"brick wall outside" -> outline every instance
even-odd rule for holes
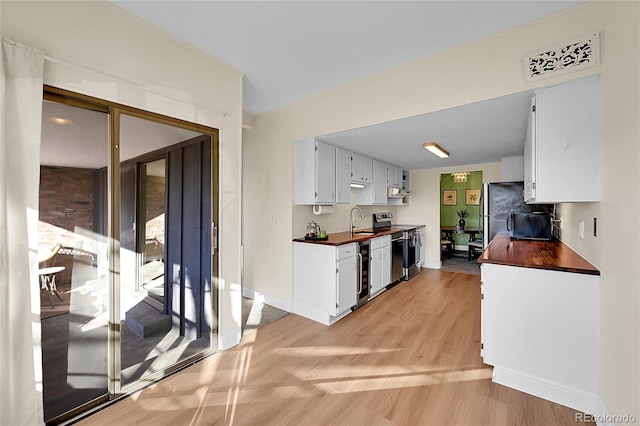
[[[89,169],[41,166],[40,171],[39,214],[39,244],[41,248],[52,247],[59,242],[63,246],[82,248],[92,251],[92,241],[76,233],[76,228],[82,228],[88,231],[93,231],[93,171]],[[73,260],[72,256],[58,256],[55,262],[56,266],[65,266],[66,270],[58,275],[58,284],[64,284],[70,282]]]
[[[147,239],[157,238],[162,239],[164,235],[165,201],[165,178],[156,176],[147,176],[146,201],[146,222],[145,226]]]

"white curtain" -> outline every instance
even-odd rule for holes
[[[42,394],[42,374],[40,344],[39,289],[37,271],[37,235],[39,171],[44,54],[33,49],[8,40],[3,37],[1,41],[0,74],[0,425],[30,425],[43,423]]]

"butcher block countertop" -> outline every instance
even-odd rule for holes
[[[558,241],[540,241],[512,240],[509,236],[497,235],[491,242],[477,261],[483,263],[561,271],[593,275],[600,275],[599,270],[562,242]]]
[[[354,242],[360,242],[386,235],[402,232],[403,230],[399,228],[395,228],[392,226],[389,230],[379,231],[372,235],[367,233],[363,234],[353,233],[352,235],[349,231],[327,234],[327,240],[308,240],[304,238],[297,238],[292,241],[297,242],[316,244],[337,246],[339,245],[348,244]],[[366,232],[374,232],[372,228],[365,229],[357,229],[357,231]]]

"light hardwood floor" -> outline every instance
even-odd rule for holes
[[[576,425],[576,411],[491,382],[492,368],[482,363],[480,355],[480,276],[424,269],[416,278],[393,287],[334,325],[327,327],[296,315],[290,315],[243,337],[239,346],[212,356],[83,420],[81,425],[215,425],[219,424],[322,425]]]

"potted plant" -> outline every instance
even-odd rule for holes
[[[461,209],[463,210],[458,210],[456,211],[459,218],[458,226],[460,230],[464,230],[465,226],[465,219],[469,214],[468,210],[466,209]]]

